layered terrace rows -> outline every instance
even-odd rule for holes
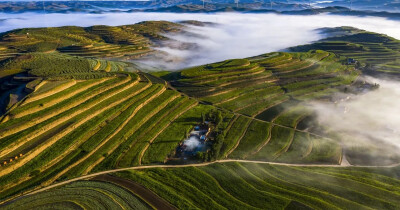
[[[163,162],[183,138],[183,133],[179,131],[182,121],[187,128],[194,126],[200,119],[200,112],[211,108],[203,105],[197,105],[197,101],[188,98],[175,91],[169,89],[163,84],[154,84],[143,74],[139,75],[132,73],[118,73],[113,76],[99,79],[83,80],[69,80],[58,82],[43,80],[44,84],[10,110],[3,116],[0,124],[1,136],[0,157],[1,161],[0,180],[2,187],[0,194],[4,198],[27,189],[48,185],[58,180],[74,177],[100,170],[125,166],[140,165],[143,161],[147,164]]]

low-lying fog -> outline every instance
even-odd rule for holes
[[[279,50],[298,45],[312,42],[323,38],[324,34],[320,34],[315,30],[324,27],[351,26],[374,32],[383,33],[400,40],[400,32],[399,21],[389,20],[384,18],[370,17],[338,16],[325,14],[321,15],[303,16],[267,14],[246,14],[234,13],[200,14],[150,13],[120,13],[98,14],[42,14],[3,14],[0,23],[0,32],[26,27],[43,27],[73,25],[84,26],[89,26],[98,24],[113,25],[133,24],[141,21],[154,20],[180,21],[185,20],[196,20],[215,23],[204,27],[190,26],[186,35],[177,35],[170,37],[173,39],[197,44],[197,47],[189,50],[175,49],[164,47],[158,49],[168,53],[173,63],[168,62],[164,59],[158,59],[154,62],[146,63],[161,68],[177,69],[195,65],[204,64],[232,58],[248,57]],[[353,99],[336,105],[322,104],[314,104],[315,109],[317,110],[320,122],[326,127],[333,131],[341,133],[356,139],[374,144],[379,148],[379,142],[383,141],[392,145],[396,153],[400,146],[400,84],[395,82],[376,80],[375,82],[380,84],[380,89],[363,95],[353,96]],[[198,35],[188,35],[193,33]]]
[[[291,15],[263,14],[224,13],[210,14],[189,14],[167,13],[117,13],[95,14],[40,14],[36,13],[6,14],[2,13],[0,20],[0,32],[27,27],[47,27],[71,25],[85,26],[98,25],[117,25],[132,24],[143,21],[152,20],[164,20],[171,21],[194,20],[217,23],[211,26],[203,27],[190,27],[189,31],[203,36],[203,38],[198,38],[191,36],[175,36],[171,38],[189,42],[196,43],[198,48],[190,50],[178,50],[164,47],[160,49],[169,53],[175,62],[171,63],[160,60],[156,63],[149,63],[158,67],[173,69],[219,61],[224,59],[246,57],[284,49],[288,47],[309,43],[324,37],[314,30],[323,27],[352,26],[370,31],[382,33],[400,39],[400,32],[399,21],[389,20],[384,18],[370,17],[341,16],[324,14],[307,16]]]
[[[399,155],[400,143],[400,82],[394,81],[370,78],[366,79],[381,86],[377,90],[371,91],[364,94],[354,95],[350,95],[350,100],[340,101],[336,104],[314,103],[314,108],[317,112],[319,122],[332,132],[339,133],[343,138],[342,144],[349,146],[361,145],[366,143],[376,148],[385,148],[389,145],[394,153]]]

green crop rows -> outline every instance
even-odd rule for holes
[[[193,167],[170,169],[149,169],[141,171],[119,172],[119,176],[130,179],[142,184],[155,192],[179,208],[208,208],[218,209],[229,208],[252,209],[275,209],[284,208],[288,205],[292,205],[318,209],[366,209],[370,208],[379,209],[395,209],[400,205],[398,192],[400,184],[399,180],[394,177],[399,168],[389,170],[381,169],[345,168],[347,169],[316,167],[294,167],[249,163],[225,163],[223,164],[214,164],[203,167]]]

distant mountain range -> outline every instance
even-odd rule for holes
[[[346,15],[373,16],[396,18],[400,17],[400,1],[386,0],[368,1],[370,0],[342,0],[330,1],[286,0],[240,0],[238,5],[234,4],[234,0],[221,0],[215,1],[205,0],[204,6],[202,0],[158,0],[154,1],[39,1],[6,1],[0,3],[0,12],[7,13],[20,13],[29,12],[52,13],[72,13],[76,12],[89,13],[122,12],[159,12],[192,13],[235,12],[264,13],[295,14],[304,15],[327,13]]]

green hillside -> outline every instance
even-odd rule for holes
[[[70,26],[49,28],[36,28],[18,29],[0,34],[0,60],[17,56],[29,52],[52,52],[56,51],[72,55],[94,57],[118,57],[135,58],[140,57],[152,51],[150,48],[154,41],[169,39],[159,34],[170,32],[178,32],[183,25],[162,21],[149,21],[132,25],[118,26],[117,27],[100,25],[85,28],[81,27]]]
[[[156,168],[137,170],[128,170],[112,174],[93,176],[90,181],[77,181],[55,188],[29,195],[3,206],[4,209],[24,208],[72,208],[76,205],[83,207],[105,209],[116,208],[114,209],[134,208],[146,209],[150,206],[155,209],[398,209],[399,204],[399,189],[400,183],[398,178],[399,168],[386,169],[382,168],[341,168],[284,166],[256,163],[245,163],[231,162],[229,163],[217,163],[206,166],[194,166],[170,168]]]
[[[181,25],[167,22],[145,22],[133,25],[114,27],[105,26],[22,29],[1,34],[0,49],[3,53],[0,62],[1,101],[0,132],[0,208],[11,209],[27,208],[60,209],[92,208],[101,209],[359,209],[399,209],[399,169],[400,155],[380,154],[386,161],[373,160],[375,154],[357,144],[353,153],[343,145],[339,135],[318,124],[312,104],[316,102],[333,104],[349,93],[355,94],[376,89],[380,85],[370,84],[363,80],[362,75],[397,75],[399,41],[389,37],[349,28],[330,29],[335,36],[311,45],[294,48],[302,52],[274,52],[248,58],[227,60],[180,70],[145,73],[126,60],[149,53],[159,40],[169,39],[160,34],[181,31]],[[200,142],[194,150],[187,150],[186,140],[196,135]]]
[[[308,103],[316,100],[329,101],[334,94],[343,90],[355,83],[360,73],[353,65],[342,64],[346,58],[339,57],[332,53],[317,50],[304,53],[271,53],[251,58],[230,60],[212,64],[185,69],[177,73],[154,73],[169,80],[174,87],[188,95],[198,98],[202,101],[220,108],[229,112],[235,113],[235,117],[224,131],[226,135],[219,154],[219,158],[245,159],[295,163],[319,163],[338,164],[341,160],[341,148],[336,141],[304,130],[309,127],[298,126],[302,124],[307,125],[314,114]]]
[[[360,62],[363,67],[364,65],[364,72],[373,76],[392,77],[398,78],[400,74],[399,63],[400,65],[400,41],[388,36],[380,34],[369,32],[347,27],[339,27],[341,28],[326,29],[325,31],[329,34],[333,34],[334,36],[319,41],[313,44],[290,48],[294,51],[308,51],[312,49],[319,49],[329,51],[339,55],[345,56],[349,58],[355,59]]]

